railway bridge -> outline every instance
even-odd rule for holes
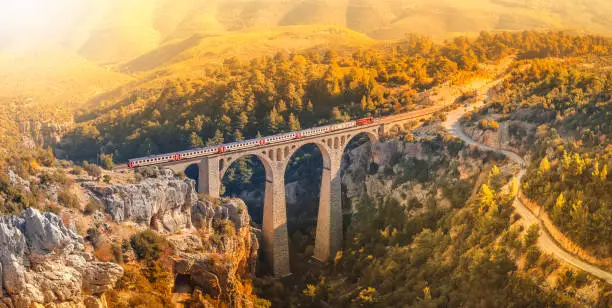
[[[447,106],[439,106],[377,119],[374,123],[331,132],[320,135],[291,140],[279,143],[261,145],[253,148],[213,154],[203,157],[161,164],[177,172],[184,171],[193,164],[197,164],[199,168],[199,180],[198,191],[214,198],[220,197],[220,190],[223,176],[233,162],[248,156],[256,156],[265,168],[266,180],[262,230],[263,236],[263,250],[275,276],[280,277],[290,275],[289,251],[285,193],[285,171],[293,154],[303,146],[313,144],[317,146],[323,156],[323,170],[316,231],[314,258],[322,262],[328,261],[341,248],[343,234],[342,221],[341,186],[340,170],[342,157],[349,142],[357,136],[365,134],[373,144],[388,132],[398,130],[406,124],[426,117],[442,109]]]

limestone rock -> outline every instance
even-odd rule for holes
[[[119,277],[123,276],[123,268],[116,264],[108,262],[88,262],[83,271],[83,288],[94,294],[100,294],[109,290],[113,287]]]
[[[30,182],[22,178],[16,173],[13,170],[9,168],[7,172],[5,173],[8,175],[10,184],[15,187],[22,187],[28,190],[30,189]]]
[[[20,216],[6,216],[0,217],[0,263],[2,284],[4,288],[4,293],[11,299],[13,307],[27,307],[40,305],[63,306],[75,306],[83,301],[83,291],[96,294],[108,290],[123,274],[123,270],[119,265],[103,262],[93,262],[91,257],[84,253],[83,241],[81,237],[65,226],[59,217],[51,213],[42,214],[36,210],[30,208],[23,211]]]
[[[250,219],[246,205],[241,199],[233,199],[223,198],[219,200],[219,205],[217,205],[211,201],[199,202],[192,207],[191,215],[193,224],[196,228],[212,232],[213,220],[229,220],[233,222],[234,226],[238,229],[248,227],[250,223]]]
[[[111,215],[112,219],[118,222],[132,221],[140,224],[144,224],[155,230],[160,232],[173,233],[192,226],[191,217],[191,209],[197,202],[197,197],[194,180],[188,179],[183,180],[175,178],[172,171],[164,169],[161,177],[146,179],[137,184],[112,185],[103,187],[90,183],[85,186],[95,192],[104,204],[107,212]]]

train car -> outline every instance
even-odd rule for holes
[[[184,151],[178,153],[181,154],[181,155],[183,159],[189,159],[214,154],[218,151],[216,146],[211,146],[209,147],[200,148]]]
[[[302,137],[306,137],[319,135],[327,133],[329,130],[330,129],[326,126],[322,126],[324,127],[318,127],[312,128],[302,131]]]
[[[287,141],[292,140],[296,138],[296,133],[294,132],[290,132],[292,133],[287,133],[274,135],[270,137],[268,137],[266,142],[270,144],[272,144]]]
[[[168,162],[177,161],[181,160],[181,155],[177,153],[169,153],[171,154],[155,155],[137,159],[129,160],[128,165],[131,168],[145,166],[158,164]]]
[[[334,131],[346,129],[356,126],[356,122],[354,121],[348,121],[350,122],[346,122],[332,125],[332,131]]]
[[[220,147],[224,147],[223,152],[219,152],[222,153],[226,151],[233,151],[250,148],[265,144],[265,138],[260,138],[258,139],[250,140],[231,143]]]

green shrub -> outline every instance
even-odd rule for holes
[[[136,255],[139,260],[145,260],[149,261],[158,259],[163,251],[168,248],[168,244],[166,240],[153,231],[149,229],[144,231],[139,232],[131,237],[130,243]]]
[[[67,188],[62,189],[58,194],[58,202],[66,207],[76,209],[80,209],[81,205],[80,204],[79,198]]]
[[[536,244],[539,237],[539,226],[535,224],[532,224],[528,229],[524,237],[524,243],[525,247],[530,247]]]
[[[113,154],[100,154],[100,161],[103,168],[107,170],[112,170],[114,167]]]
[[[97,179],[98,177],[99,179],[102,175],[102,168],[94,164],[91,164],[87,162],[84,162],[83,165],[84,170],[91,176]]]
[[[531,246],[527,249],[526,256],[526,265],[529,269],[530,268],[534,266],[538,260],[541,254],[540,250],[535,246]]]
[[[137,174],[138,174],[143,178],[156,178],[160,176],[160,172],[158,168],[154,167],[143,167],[137,169]]]

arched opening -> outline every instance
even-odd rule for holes
[[[329,155],[315,144],[308,144],[299,148],[291,154],[285,172],[285,197],[287,208],[287,223],[289,235],[289,245],[291,269],[295,275],[301,276],[312,268],[311,262],[315,249],[315,243],[321,185],[324,162],[324,155]]]
[[[351,222],[351,218],[354,212],[354,205],[351,200],[356,197],[356,191],[352,191],[353,187],[347,187],[345,179],[345,175],[352,177],[349,182],[353,184],[359,183],[363,183],[367,174],[374,172],[378,170],[378,165],[372,161],[372,145],[379,140],[378,135],[370,132],[363,132],[356,135],[347,136],[347,143],[344,148],[341,165],[342,189],[342,205],[344,238],[350,238],[351,234],[345,234]]]
[[[221,195],[225,197],[241,198],[246,204],[252,222],[257,228],[261,228],[263,217],[263,211],[265,194],[266,180],[266,169],[260,158],[254,155],[248,155],[232,161],[222,172],[225,171],[222,175],[222,180]]]
[[[195,186],[197,190],[199,186],[199,168],[197,163],[196,163],[189,165],[185,170],[185,176],[195,181]]]

